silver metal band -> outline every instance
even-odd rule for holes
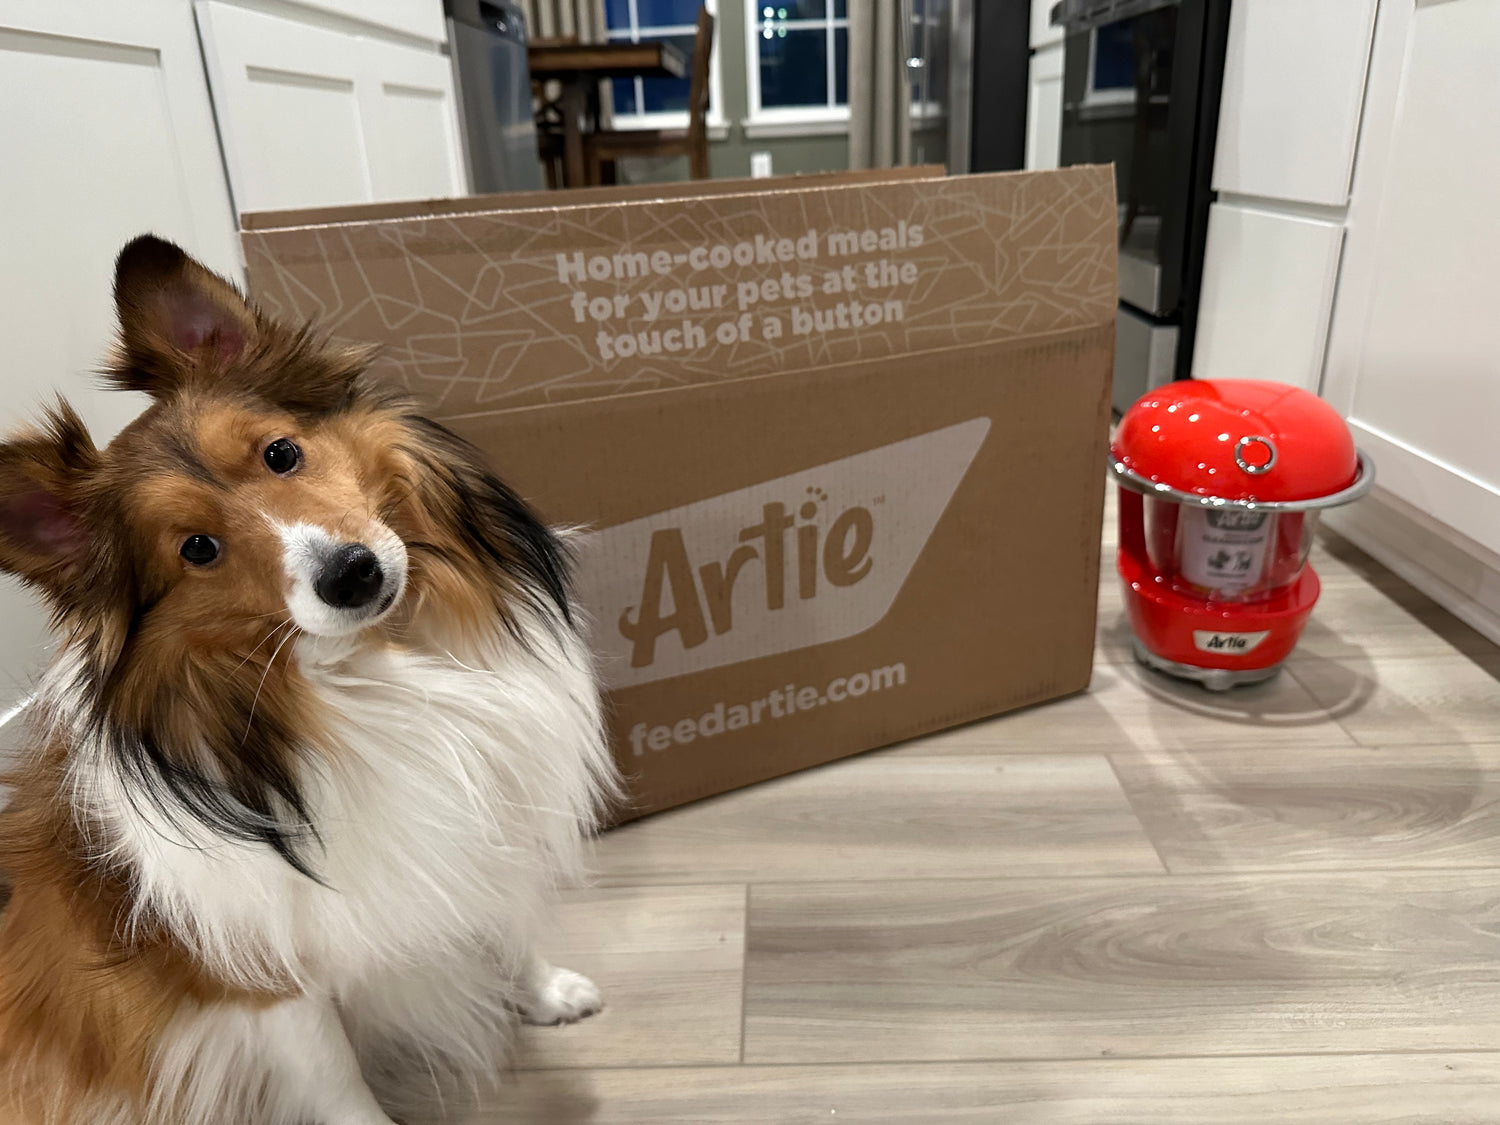
[[[1117,460],[1110,463],[1113,476],[1121,486],[1146,495],[1175,501],[1179,503],[1213,509],[1238,509],[1258,511],[1285,512],[1327,509],[1347,504],[1364,496],[1375,483],[1375,465],[1364,452],[1358,451],[1358,471],[1355,481],[1345,489],[1325,496],[1299,501],[1270,501],[1240,500],[1203,496],[1149,480]]]

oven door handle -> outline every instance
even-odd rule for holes
[[[1049,21],[1052,26],[1063,27],[1070,33],[1086,31],[1161,8],[1180,6],[1183,0],[1059,0],[1050,10]]]

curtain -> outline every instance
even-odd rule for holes
[[[582,43],[601,42],[606,38],[607,27],[604,10],[604,0],[518,0],[527,21],[528,34],[533,38],[560,38],[574,36]]]
[[[910,115],[910,90],[906,65],[910,41],[909,0],[852,0],[848,5],[848,92],[850,111],[850,169],[882,168],[909,164],[911,159]]]

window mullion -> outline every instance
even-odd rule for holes
[[[825,19],[824,23],[825,45],[825,62],[826,104],[831,108],[836,106],[835,46],[834,33],[831,22],[834,5],[833,0],[825,0]]]

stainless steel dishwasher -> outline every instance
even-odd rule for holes
[[[491,0],[445,0],[450,45],[462,108],[465,138],[475,190],[482,193],[544,189],[544,180],[533,117],[525,19],[520,9],[510,4]]]

